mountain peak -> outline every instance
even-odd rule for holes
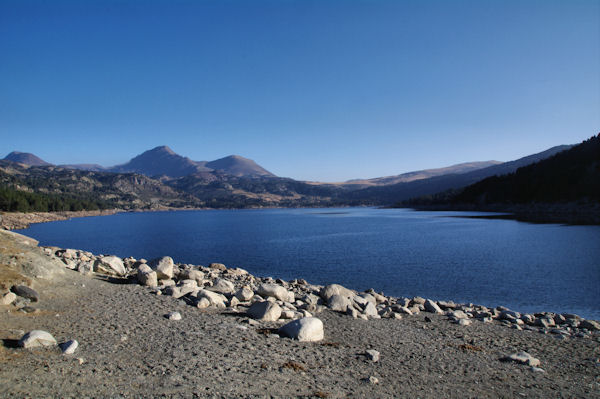
[[[171,148],[165,145],[161,145],[163,146],[158,146],[146,152],[161,152],[166,153],[170,155],[177,155]]]
[[[23,164],[34,166],[48,166],[53,165],[30,153],[21,152],[17,151],[13,151],[3,159],[6,160]]]

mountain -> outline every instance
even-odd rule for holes
[[[15,162],[27,165],[36,166],[47,166],[52,165],[33,154],[15,151],[13,151],[4,158],[4,160]]]
[[[230,175],[239,177],[243,176],[260,177],[274,177],[275,175],[258,165],[252,160],[236,155],[232,155],[217,160],[205,163],[204,166],[211,169],[224,172]]]
[[[461,190],[437,194],[428,199],[421,199],[422,203],[435,203],[480,205],[484,206],[492,204],[522,204],[543,203],[547,204],[576,202],[580,205],[590,202],[600,204],[600,134],[557,154],[550,157],[517,169],[514,173],[486,178]],[[418,203],[419,199],[414,199],[412,203]]]
[[[433,169],[429,169],[411,172],[398,175],[383,177],[368,179],[355,179],[347,181],[341,184],[347,185],[366,186],[378,186],[395,184],[400,183],[405,183],[418,180],[426,179],[437,176],[451,174],[460,174],[469,172],[500,164],[502,163],[498,161],[484,161],[480,162],[475,162],[463,163],[441,168]]]
[[[58,165],[61,167],[70,169],[74,169],[90,171],[97,171],[95,172],[107,171],[107,168],[104,167],[98,164],[68,164],[64,165]]]
[[[429,178],[383,186],[375,186],[353,191],[347,194],[349,199],[361,201],[375,205],[389,205],[412,198],[434,194],[452,189],[459,189],[491,176],[501,175],[511,173],[515,171],[520,167],[545,159],[572,147],[569,145],[560,145],[541,152],[512,161],[511,161],[464,173],[458,173],[436,176]]]
[[[180,177],[211,170],[203,166],[203,163],[196,162],[186,157],[181,156],[172,151],[168,146],[160,146],[147,151],[135,157],[125,164],[115,166],[107,169],[112,172],[121,173],[126,173],[131,172],[149,176],[157,176]]]

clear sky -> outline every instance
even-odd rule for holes
[[[52,163],[97,163],[107,166],[122,163],[148,149],[165,144],[178,153],[196,160],[212,160],[235,153],[252,159],[275,174],[306,180],[334,181],[381,176],[475,160],[512,160],[556,145],[579,142],[600,132],[600,0],[408,1],[246,0],[234,1],[60,1],[0,0],[0,158],[13,150],[31,152]]]

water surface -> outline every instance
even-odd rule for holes
[[[223,210],[127,213],[33,225],[22,232],[39,240],[41,244],[88,250],[92,252],[149,259],[165,255],[172,256],[177,263],[206,264],[219,261],[230,267],[241,267],[256,275],[287,279],[304,278],[313,283],[324,284],[336,282],[358,290],[372,288],[394,296],[418,296],[495,306],[500,305],[527,312],[543,311],[572,312],[590,318],[600,319],[600,227],[529,224],[510,220],[493,220],[450,217],[477,214],[472,212],[418,212],[401,209],[344,208],[332,209]]]

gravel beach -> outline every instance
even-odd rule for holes
[[[14,285],[28,285],[40,296],[38,301],[23,300],[20,295],[14,303],[0,306],[0,397],[268,397],[570,397],[600,397],[600,332],[594,329],[560,327],[570,334],[559,333],[543,326],[534,328],[499,317],[487,322],[473,318],[466,323],[451,322],[449,312],[435,313],[423,311],[411,315],[361,318],[320,305],[310,313],[324,324],[324,339],[312,342],[304,342],[280,336],[277,329],[292,320],[267,321],[248,318],[243,305],[225,307],[197,306],[186,296],[167,295],[168,290],[140,285],[133,279],[71,270],[50,250],[37,247],[35,241],[0,230],[0,267],[1,295],[6,295]],[[55,345],[26,349],[19,346],[19,340],[31,330],[46,330],[61,344],[73,339],[80,343],[73,354],[65,354]],[[504,357],[524,351],[540,361],[537,365],[508,361]],[[181,320],[166,318],[171,312],[179,312]],[[219,276],[228,275],[226,270],[219,270]]]

